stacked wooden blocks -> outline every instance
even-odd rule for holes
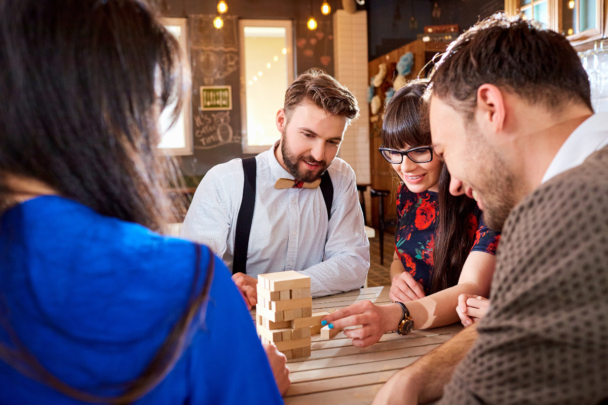
[[[307,356],[311,354],[311,328],[320,328],[321,319],[328,313],[312,314],[311,282],[310,277],[293,271],[285,271],[259,275],[257,288],[258,298],[256,309],[256,324],[258,333],[263,343],[276,345],[277,349],[286,355],[288,359]]]

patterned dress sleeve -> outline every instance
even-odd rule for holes
[[[476,251],[488,253],[494,255],[496,254],[496,250],[500,239],[500,233],[490,230],[483,221],[483,216],[481,215],[477,216],[472,214],[469,222],[473,230],[476,226],[475,241],[470,252]]]

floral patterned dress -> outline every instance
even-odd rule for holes
[[[412,193],[402,182],[398,189],[396,202],[398,218],[398,226],[395,238],[395,250],[404,267],[423,287],[427,295],[431,285],[434,262],[433,261],[433,251],[435,246],[436,232],[439,221],[438,196],[436,192],[427,191],[420,193]],[[471,251],[480,251],[494,255],[496,251],[500,237],[499,233],[490,230],[482,221],[482,210],[476,209],[474,213],[470,215],[468,229],[471,236],[476,235]]]

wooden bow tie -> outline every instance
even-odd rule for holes
[[[319,187],[320,183],[321,183],[321,179],[317,179],[317,180],[311,183],[307,183],[299,181],[289,179],[281,178],[275,184],[275,189],[282,190],[280,189],[299,188],[313,189]]]

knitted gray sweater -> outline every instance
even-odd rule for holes
[[[497,266],[492,283],[490,311],[478,326],[479,337],[467,356],[457,368],[451,381],[446,387],[442,404],[595,404],[608,396],[608,146],[591,155],[583,164],[548,181],[522,200],[511,212],[506,222],[497,254]]]

